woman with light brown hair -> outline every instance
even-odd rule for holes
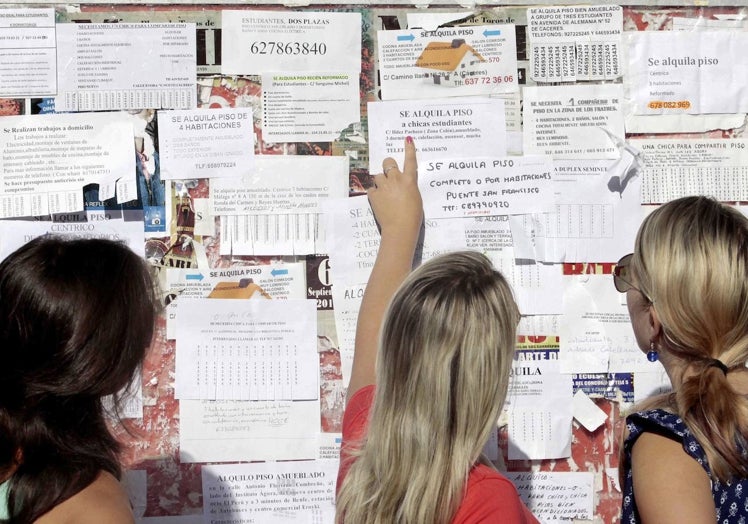
[[[415,144],[407,138],[403,171],[391,157],[383,161],[383,173],[374,177],[374,188],[367,193],[382,234],[379,252],[363,297],[357,325],[354,360],[344,418],[336,520],[339,524],[524,523],[538,522],[519,499],[516,488],[482,456],[482,449],[495,425],[506,394],[519,314],[508,283],[484,255],[473,252],[448,253],[429,261],[410,273],[424,215],[417,180]]]
[[[732,524],[745,523],[748,518],[748,302],[748,219],[734,209],[706,197],[686,197],[664,204],[645,219],[637,236],[634,253],[622,258],[615,269],[614,280],[617,290],[627,293],[627,303],[638,345],[652,362],[660,362],[671,380],[672,392],[650,399],[635,407],[635,412],[627,417],[626,433],[621,451],[621,478],[623,485],[623,524],[648,523],[707,523]]]

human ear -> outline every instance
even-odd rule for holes
[[[648,313],[649,315],[649,327],[651,331],[651,335],[650,340],[654,340],[658,338],[662,333],[662,325],[659,319],[658,314],[654,306],[654,304],[650,304]]]

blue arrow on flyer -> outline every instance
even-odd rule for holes
[[[274,277],[280,275],[284,275],[288,274],[288,269],[272,269],[271,271],[271,275]]]
[[[397,36],[397,41],[411,41],[415,39],[415,36],[412,34],[408,35],[401,35]]]
[[[484,30],[483,34],[485,37],[492,36],[498,36],[502,33],[501,32],[500,30]]]
[[[186,279],[189,280],[196,280],[200,281],[205,277],[200,273],[196,274],[190,274],[186,275]]]

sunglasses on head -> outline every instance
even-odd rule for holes
[[[630,264],[633,257],[633,253],[630,253],[621,258],[616,265],[613,271],[613,278],[615,289],[621,293],[625,293],[632,289],[637,291],[643,295],[647,300],[651,302],[648,296],[642,291],[631,283],[633,279]]]

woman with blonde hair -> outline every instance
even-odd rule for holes
[[[338,481],[337,522],[348,524],[538,522],[521,502],[514,486],[480,454],[496,422],[506,394],[519,314],[508,283],[483,255],[472,252],[449,253],[431,260],[410,273],[423,215],[417,180],[415,146],[409,137],[405,144],[405,160],[402,173],[391,157],[383,162],[384,173],[375,176],[375,186],[367,193],[382,234],[379,252],[364,295],[358,319],[353,366],[344,421],[340,471]]]
[[[715,523],[724,524],[745,523],[748,515],[748,290],[748,219],[732,208],[705,197],[686,197],[664,204],[646,218],[638,233],[634,253],[622,258],[616,267],[614,280],[618,291],[627,293],[627,303],[638,344],[649,360],[662,364],[672,384],[672,392],[647,400],[627,417],[626,433],[621,451],[621,476],[624,487],[622,523]]]

